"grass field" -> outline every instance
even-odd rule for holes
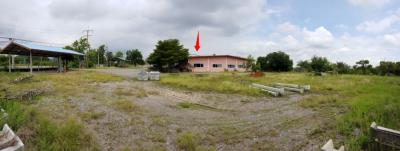
[[[193,74],[189,73],[171,74],[163,74],[160,82],[140,82],[125,76],[118,76],[89,70],[91,71],[76,71],[65,73],[36,73],[31,80],[13,82],[22,73],[0,73],[0,97],[13,97],[10,101],[1,100],[0,104],[9,114],[9,118],[0,122],[9,124],[23,140],[26,145],[26,150],[165,150],[220,150],[221,145],[225,150],[247,149],[252,150],[290,150],[309,149],[309,140],[315,139],[313,148],[319,147],[321,142],[333,137],[336,144],[346,144],[346,150],[358,150],[368,147],[368,128],[372,121],[389,128],[400,129],[400,93],[400,77],[390,77],[350,75],[311,76],[304,73],[266,73],[265,77],[253,78],[244,73],[227,73]],[[310,84],[312,90],[300,96],[286,96],[274,98],[263,92],[249,87],[252,82],[269,85],[275,82],[303,84]],[[27,92],[41,92],[33,97],[26,97]],[[126,72],[123,68],[111,72]],[[133,73],[124,73],[120,75],[130,75]],[[289,134],[298,131],[295,136]]]
[[[240,73],[223,73],[201,74],[186,74],[169,74],[163,76],[160,82],[162,84],[179,88],[200,91],[206,91],[226,93],[232,93],[257,96],[266,95],[259,91],[248,87],[251,82],[269,85],[275,82],[302,84],[310,84],[312,89],[310,93],[317,95],[306,97],[301,101],[300,105],[306,108],[312,108],[321,112],[321,116],[328,116],[335,118],[335,122],[332,126],[325,129],[330,137],[339,139],[345,144],[348,150],[357,150],[368,147],[368,132],[370,124],[374,121],[386,127],[396,129],[400,129],[400,77],[394,77],[351,75],[312,76],[302,73],[268,73],[263,77],[257,78],[249,77],[248,74]]]

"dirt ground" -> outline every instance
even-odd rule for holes
[[[299,102],[306,95],[293,94],[283,97],[276,98],[270,97],[254,97],[232,94],[224,94],[209,92],[199,92],[182,90],[159,85],[156,81],[138,81],[134,80],[139,71],[135,69],[100,69],[96,71],[127,77],[123,82],[94,83],[92,93],[84,93],[66,98],[55,98],[48,96],[42,98],[39,105],[51,111],[55,117],[63,117],[70,114],[78,114],[86,126],[94,135],[104,150],[178,150],[176,140],[178,134],[184,132],[192,132],[198,139],[198,146],[213,146],[214,149],[223,151],[242,150],[318,150],[322,143],[315,138],[311,137],[323,124],[322,120],[316,111],[300,107]],[[125,100],[131,102],[134,107],[127,110],[116,108],[111,100]],[[181,103],[190,103],[192,107],[182,107]]]

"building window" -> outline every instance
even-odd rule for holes
[[[201,67],[203,67],[203,64],[197,63],[196,62],[193,66],[196,68]]]
[[[238,68],[245,68],[245,65],[238,65]]]
[[[222,64],[213,64],[213,68],[221,68],[222,66]]]
[[[235,65],[231,64],[230,65],[229,63],[228,68],[235,68]]]

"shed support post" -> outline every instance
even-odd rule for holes
[[[32,74],[33,73],[32,64],[32,50],[30,50],[30,64],[29,62],[30,66],[30,73]]]
[[[12,67],[11,62],[11,57],[13,56],[9,55],[8,54],[9,61],[9,65],[8,69],[9,67],[9,72],[11,72],[11,65]]]

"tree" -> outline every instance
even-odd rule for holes
[[[336,62],[338,63],[334,64],[335,69],[337,72],[337,73],[341,74],[345,74],[350,73],[351,69],[351,67],[347,64],[343,62]]]
[[[362,70],[362,74],[367,74],[367,69],[371,69],[372,67],[372,65],[369,65],[369,60],[361,60],[356,62],[356,67],[357,69],[361,69]]]
[[[293,66],[293,62],[287,54],[283,52],[279,51],[278,52],[274,52],[270,53],[265,57],[259,57],[257,60],[257,64],[259,64],[261,68],[261,70],[266,71],[279,71],[277,72],[284,71],[288,71],[292,70]]]
[[[300,61],[297,63],[297,67],[298,67],[300,71],[306,71],[307,72],[312,71],[311,64],[308,60],[303,60],[305,61]]]
[[[250,54],[247,58],[246,63],[246,69],[247,71],[251,70],[251,71],[255,72],[256,68],[253,66],[256,66],[255,61],[255,60]]]
[[[92,50],[87,51],[86,55],[87,61],[87,67],[91,68],[95,66],[97,63],[98,58],[98,54],[96,50],[94,49],[90,49]]]
[[[156,47],[152,53],[151,53],[147,59],[147,62],[152,65],[152,68],[156,69],[162,72],[170,72],[176,70],[182,71],[187,69],[187,63],[189,55],[188,49],[184,48],[184,46],[180,44],[179,40],[175,39],[170,39],[166,40],[158,41]]]
[[[128,50],[126,53],[126,60],[135,66],[138,65],[144,65],[145,62],[144,61],[141,53],[138,49],[134,49],[132,50]]]
[[[383,61],[382,60],[377,68],[379,72],[380,75],[400,75],[400,62]]]
[[[313,71],[318,72],[325,72],[331,70],[331,65],[327,58],[323,57],[313,56],[311,60],[311,61],[310,65]]]
[[[81,53],[86,54],[88,50],[90,47],[88,40],[85,38],[80,38],[80,39],[75,41],[70,45],[64,47],[64,49],[67,49],[76,51]],[[73,67],[81,67],[81,61],[83,57],[84,56],[74,56],[74,57],[73,61],[68,65],[71,65]]]
[[[124,53],[121,51],[117,51],[114,57],[119,58],[123,58]]]
[[[105,54],[108,48],[103,44],[104,45],[100,45],[97,49],[98,59],[99,64],[105,64],[105,59],[106,61]]]
[[[112,60],[114,56],[113,57],[113,52],[107,51],[106,54],[107,65],[110,67],[112,64]]]

